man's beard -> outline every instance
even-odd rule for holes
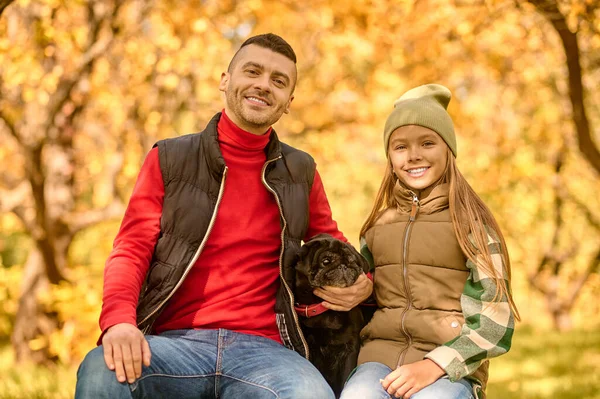
[[[226,100],[230,108],[242,122],[254,128],[263,128],[266,130],[280,119],[284,111],[283,105],[276,108],[269,107],[268,109],[262,112],[249,110],[247,106],[244,106],[245,96],[240,92],[235,92],[227,91],[226,96]],[[256,93],[257,96],[262,97],[267,97]]]

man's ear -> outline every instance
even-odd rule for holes
[[[286,107],[284,111],[284,113],[289,114],[290,106],[294,98],[294,97],[295,96],[291,95],[289,100],[286,105]]]
[[[219,86],[219,90],[223,92],[225,92],[228,86],[228,83],[230,78],[230,74],[228,72],[224,72],[221,74],[221,78]]]

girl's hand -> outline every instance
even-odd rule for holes
[[[384,389],[393,397],[407,399],[425,387],[433,383],[445,374],[445,371],[434,362],[428,359],[425,359],[420,361],[399,367],[386,376],[381,382]]]

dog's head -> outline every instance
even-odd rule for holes
[[[350,286],[354,283],[361,273],[368,271],[368,265],[365,259],[349,244],[345,243],[326,234],[320,234],[304,244],[300,252],[300,257],[296,267],[297,275],[302,275],[307,278],[309,284],[311,288],[326,286],[345,287]]]

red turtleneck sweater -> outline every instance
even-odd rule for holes
[[[279,211],[274,197],[263,185],[261,179],[262,168],[266,160],[265,147],[269,141],[270,129],[264,135],[258,136],[245,131],[236,126],[223,112],[217,128],[220,148],[228,168],[223,197],[213,229],[200,256],[181,286],[168,303],[155,325],[157,332],[176,329],[212,329],[223,328],[243,333],[267,337],[281,342],[275,320],[274,308],[276,291],[279,285],[279,256],[281,241],[281,232]],[[107,261],[104,276],[103,306],[100,321],[102,332],[118,323],[136,323],[136,306],[140,289],[149,267],[160,228],[164,189],[157,148],[153,148],[149,153],[140,172],[112,251]],[[310,195],[309,224],[306,240],[319,233],[326,233],[346,241],[333,219],[319,174],[315,171],[315,178]]]

